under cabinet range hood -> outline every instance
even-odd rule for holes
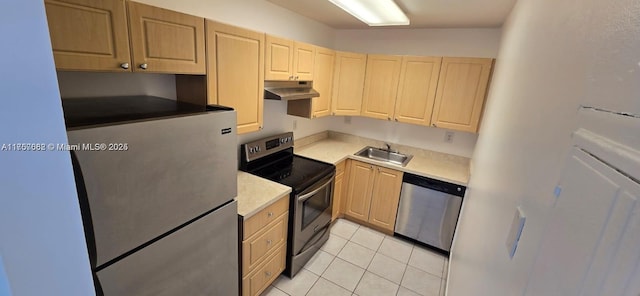
[[[313,81],[265,81],[265,89],[264,98],[274,100],[287,100],[310,99],[316,97],[320,95],[317,91],[313,89]]]

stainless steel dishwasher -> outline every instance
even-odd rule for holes
[[[421,242],[446,252],[450,251],[453,237],[466,188],[467,187],[406,173],[404,175],[397,217],[395,227],[395,233]]]

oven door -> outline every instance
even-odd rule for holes
[[[316,184],[296,195],[295,200],[296,202],[294,211],[293,240],[293,256],[297,255],[312,247],[319,242],[315,242],[314,238],[318,232],[322,231],[331,221],[332,196],[333,192],[335,173],[330,174],[316,183]]]

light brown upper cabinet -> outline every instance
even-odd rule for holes
[[[313,45],[300,42],[294,42],[293,70],[294,80],[309,81],[313,80],[314,75],[315,57],[315,53],[316,47]]]
[[[45,3],[56,67],[61,70],[106,71],[133,71],[180,74],[206,74],[204,34],[204,19],[147,5],[120,0],[46,0]],[[125,5],[129,10],[128,19]]]
[[[335,51],[326,48],[316,47],[316,51],[313,84],[314,89],[319,92],[320,96],[312,99],[312,117],[315,118],[331,115],[331,96],[333,80],[335,59],[336,55]]]
[[[426,57],[404,56],[402,59],[402,65],[400,73],[400,81],[398,87],[398,92],[396,98],[395,114],[394,119],[399,122],[429,126],[431,123],[431,119],[442,58],[440,57]]]
[[[315,52],[315,47],[312,45],[273,36],[267,34],[266,41],[265,80],[294,80],[309,81],[313,80]]]
[[[432,119],[432,125],[436,127],[451,129],[470,132],[477,132],[483,105],[486,95],[493,60],[488,58],[450,58],[443,58],[436,95]]]
[[[128,2],[129,14],[130,36],[132,49],[133,61],[136,70],[152,72],[184,74],[206,74],[204,18],[194,16],[134,2]]]
[[[380,55],[370,55],[367,56],[366,71],[361,115],[373,118],[391,120],[393,117],[400,73],[402,62],[402,56]]]
[[[125,3],[123,0],[45,0],[46,11],[56,68],[62,70],[105,71],[112,71],[123,72],[130,71],[130,55]]]
[[[344,115],[349,116],[360,115],[362,103],[367,58],[366,54],[362,54],[345,52],[336,52],[336,60],[335,65],[331,107],[332,111],[332,115]]]
[[[238,134],[256,131],[262,128],[263,122],[264,72],[264,56],[265,34],[210,21],[207,21],[207,41],[208,71],[207,79],[208,91],[208,103],[233,107],[237,113],[237,130]]]

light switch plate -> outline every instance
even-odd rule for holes
[[[507,249],[509,253],[510,258],[513,258],[514,256],[525,224],[526,218],[521,208],[522,207],[517,207],[515,213],[511,226],[511,228],[507,237],[506,243]]]

